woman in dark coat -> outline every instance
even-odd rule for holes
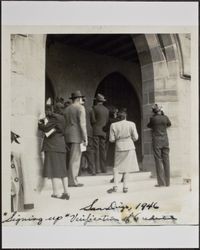
[[[57,103],[55,107],[54,112],[52,112],[52,107],[48,105],[46,108],[46,118],[39,121],[39,129],[43,131],[45,135],[43,143],[42,152],[43,150],[45,155],[44,164],[43,177],[51,178],[53,191],[52,197],[55,198],[65,199],[69,200],[69,195],[67,191],[68,187],[68,181],[66,165],[66,148],[64,136],[65,122],[64,116],[62,114],[61,109],[63,105],[61,103]],[[61,179],[63,187],[64,192],[61,194],[59,194],[59,182]]]

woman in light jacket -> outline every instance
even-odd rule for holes
[[[123,110],[118,112],[118,117],[121,120],[112,124],[111,123],[109,141],[111,142],[115,142],[115,150],[114,173],[114,187],[106,191],[109,193],[117,192],[118,186],[118,174],[121,173],[123,174],[123,191],[124,193],[128,192],[127,180],[128,174],[128,173],[132,172],[139,171],[139,168],[136,154],[135,149],[134,141],[138,140],[138,135],[136,127],[134,122],[128,121],[126,119],[127,113]]]

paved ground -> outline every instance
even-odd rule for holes
[[[51,184],[48,180],[45,184],[45,186],[41,192],[35,194],[35,206],[34,213],[43,216],[47,214],[52,216],[58,214],[75,213],[80,211],[79,209],[92,203],[95,199],[99,199],[95,204],[96,207],[106,208],[114,201],[118,204],[128,204],[135,208],[140,203],[149,203],[156,202],[159,207],[159,215],[173,215],[177,217],[178,224],[190,223],[194,223],[196,222],[195,218],[198,212],[192,208],[196,205],[196,192],[190,191],[190,187],[188,184],[184,185],[182,179],[178,178],[171,178],[171,187],[164,187],[160,188],[154,187],[156,180],[151,178],[149,173],[136,173],[130,175],[129,186],[129,192],[125,194],[122,191],[122,184],[119,185],[119,189],[117,193],[109,194],[106,191],[113,185],[108,182],[112,177],[111,175],[89,176],[85,176],[79,177],[79,182],[85,185],[82,187],[73,187],[69,188],[70,200],[63,200],[51,198]],[[154,212],[151,208],[149,211],[146,207],[147,212]],[[169,222],[164,221],[164,225]],[[33,214],[33,211],[29,212]],[[148,223],[153,223],[152,221]]]

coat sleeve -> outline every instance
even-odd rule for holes
[[[113,125],[112,123],[110,127],[109,140],[111,142],[115,142],[116,138],[115,139],[115,134]]]
[[[133,141],[137,141],[139,137],[137,131],[135,124],[133,123],[132,129],[131,132],[131,137]]]
[[[148,128],[152,128],[152,118],[150,118],[150,120],[148,124],[147,125]]]
[[[82,134],[83,140],[86,141],[87,141],[87,136],[86,121],[86,114],[85,109],[82,105],[79,110],[79,118],[80,126]]]
[[[44,124],[42,124],[38,123],[38,125],[39,129],[46,133],[47,131],[48,133],[51,129],[56,127],[56,123],[55,123],[54,119],[51,119],[51,121],[50,119],[46,125]]]
[[[94,125],[96,123],[96,119],[94,109],[92,108],[90,112],[90,121],[91,125]]]
[[[166,115],[167,121],[167,127],[170,127],[171,126],[171,122],[167,116]]]

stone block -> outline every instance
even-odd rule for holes
[[[168,89],[177,89],[177,79],[175,78],[166,78],[165,83],[165,87],[163,88]]]
[[[153,62],[157,62],[164,61],[165,59],[165,58],[162,51],[160,47],[155,47],[150,50],[150,51],[152,59]]]
[[[154,76],[155,79],[168,77],[169,73],[168,72],[168,68],[166,62],[158,62],[153,64]]]
[[[144,142],[151,142],[152,140],[152,133],[150,129],[146,130],[145,130],[143,134]]]
[[[171,61],[167,63],[168,70],[170,78],[171,77],[177,77],[179,74],[179,66],[177,61]]]
[[[144,153],[145,155],[149,155],[152,154],[152,143],[144,143]]]
[[[171,45],[173,43],[172,38],[170,34],[160,34],[160,36],[162,40],[164,47]]]
[[[148,93],[144,93],[143,96],[143,105],[149,104],[148,103]]]
[[[155,90],[164,90],[165,88],[166,78],[163,78],[159,79],[155,79]]]
[[[149,92],[149,103],[152,104],[155,102],[155,92],[153,91],[151,92]]]
[[[152,64],[147,64],[149,65],[141,66],[142,75],[142,79],[143,83],[145,81],[153,80],[154,78],[154,69]]]
[[[136,49],[138,53],[149,50],[149,46],[146,40],[145,35],[136,35],[138,36],[134,36],[133,39]]]
[[[174,128],[178,128],[179,126],[179,120],[177,116],[171,116],[169,117],[172,124],[172,126],[170,127]]]
[[[144,81],[142,85],[142,89],[145,93],[146,92],[154,91],[154,80],[150,80],[148,81]]]
[[[152,60],[151,55],[149,51],[145,51],[141,52],[138,54],[140,63],[141,66],[146,65],[152,63]]]
[[[174,102],[178,101],[178,97],[177,92],[176,90],[166,90],[164,91],[156,91],[155,94],[155,102]]]
[[[159,45],[157,37],[155,34],[146,34],[145,36],[150,49],[158,46]]]
[[[151,115],[152,107],[152,105],[150,104],[143,106],[143,113],[144,117],[147,115]]]
[[[175,52],[175,48],[174,45],[173,45],[166,47],[165,50],[167,61],[173,61],[177,59],[176,56]]]
[[[155,163],[153,155],[144,155],[143,162],[143,168],[144,170],[152,172],[154,175],[156,171],[155,168]]]

